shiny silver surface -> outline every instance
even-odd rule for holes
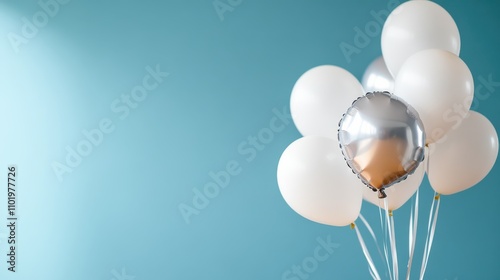
[[[424,158],[425,134],[422,123],[415,110],[398,97],[387,92],[369,92],[364,96],[357,99],[347,111],[339,122],[338,136],[340,147],[348,165],[357,176],[369,187],[375,191],[379,191],[379,197],[385,197],[384,189],[404,179],[410,174],[412,174]]]

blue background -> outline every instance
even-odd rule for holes
[[[251,157],[237,148],[269,126],[275,110],[287,109],[292,86],[302,73],[317,65],[332,64],[344,67],[360,79],[367,64],[380,55],[380,36],[371,37],[369,44],[348,61],[339,48],[342,42],[353,44],[355,26],[363,29],[373,18],[369,11],[387,10],[388,1],[245,1],[219,16],[212,1],[72,1],[59,7],[59,11],[16,53],[8,38],[11,33],[22,34],[23,17],[30,19],[42,8],[34,1],[0,1],[0,103],[2,139],[0,149],[1,180],[6,182],[7,164],[18,165],[18,273],[7,272],[4,218],[0,230],[0,279],[49,279],[53,280],[116,279],[123,273],[137,279],[280,279],[287,270],[311,256],[318,245],[317,238],[330,239],[339,247],[309,275],[307,279],[369,279],[369,272],[354,231],[348,227],[338,228],[313,223],[294,213],[282,199],[276,181],[276,166],[282,151],[300,135],[291,122]],[[427,279],[500,279],[499,202],[499,164],[475,187],[459,194],[443,197],[435,240],[428,266]],[[438,1],[457,21],[462,37],[461,57],[467,63],[475,78],[492,76],[495,81],[500,80],[499,27],[500,2],[486,0]],[[110,118],[115,128],[60,182],[53,170],[54,162],[65,163],[67,145],[74,149],[85,137],[81,131],[96,129],[103,118]],[[209,173],[224,170],[230,161],[236,161],[241,171],[196,215],[189,216],[189,225],[179,211],[180,204],[192,205],[193,191],[213,181]],[[147,65],[171,74],[122,120],[109,106],[142,82]],[[433,192],[425,179],[421,189],[421,216],[414,272],[415,278],[420,267],[428,214]],[[396,213],[400,271],[406,271],[409,204]],[[498,86],[490,96],[477,101],[475,109],[489,118],[496,127],[500,127]],[[379,234],[378,208],[364,203],[362,212]],[[0,191],[0,218],[6,216],[6,191]],[[384,274],[383,263],[371,247],[380,272]]]

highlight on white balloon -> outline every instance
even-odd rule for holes
[[[302,216],[314,222],[335,226],[345,226],[354,222],[360,213],[362,201],[361,183],[357,178],[347,167],[339,148],[337,140],[322,136],[305,136],[295,141],[286,148],[279,161],[277,171],[277,180],[280,191],[284,199],[293,210]]]
[[[394,85],[395,81],[388,69],[383,58],[384,57],[378,57],[368,66],[363,75],[362,80],[362,85],[365,91],[366,92],[387,91],[394,94]]]
[[[290,109],[293,120],[298,130],[303,136],[314,135],[319,135],[332,138],[337,138],[336,126],[348,106],[357,98],[364,94],[363,88],[357,78],[349,72],[341,67],[330,65],[321,65],[313,68],[304,73],[297,81],[293,88],[290,99]]]

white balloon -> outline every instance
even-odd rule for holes
[[[394,79],[388,70],[383,58],[384,57],[379,57],[370,64],[365,71],[362,80],[362,85],[365,91],[366,92],[387,91],[394,94]]]
[[[437,141],[443,137],[450,129],[458,126],[469,110],[473,99],[474,89],[473,77],[468,67],[459,57],[452,53],[446,51],[435,49],[429,49],[417,53],[408,58],[402,67],[395,81],[395,93],[417,110],[424,126],[427,140],[427,143],[432,143]]]
[[[333,138],[337,138],[337,129],[338,123],[341,118],[353,101],[364,94],[364,90],[358,80],[350,73],[344,69],[336,66],[326,65],[322,65],[311,69],[304,73],[297,81],[293,88],[290,101],[291,113],[294,122],[298,130],[303,136],[312,135],[319,135]]]
[[[345,226],[356,220],[360,212],[362,201],[361,183],[348,167],[341,153],[337,140],[321,136],[305,136],[289,145],[280,158],[277,170],[277,178],[280,191],[284,199],[293,210],[307,219],[324,224],[336,226]]]
[[[390,72],[396,78],[404,61],[416,52],[427,49],[439,49],[446,50],[458,55],[460,51],[460,36],[459,31],[453,19],[447,11],[437,4],[431,1],[409,1],[400,5],[394,9],[387,19],[384,25],[381,36],[381,44],[383,56]]]
[[[425,173],[424,164],[422,162],[412,175],[409,175],[406,180],[400,182],[386,189],[385,189],[387,203],[389,210],[396,210],[406,203],[415,193],[420,186]],[[378,198],[378,193],[373,191],[365,186],[363,189],[363,198],[370,203],[385,209],[384,200]]]
[[[456,193],[467,189],[473,186],[482,180],[491,170],[496,160],[498,152],[498,136],[494,127],[488,119],[479,113],[470,111],[468,115],[457,129],[450,131],[445,140],[442,142],[432,145],[432,152],[429,158],[428,176],[432,187],[438,193],[447,195]]]

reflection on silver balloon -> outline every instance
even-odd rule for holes
[[[379,191],[379,198],[387,197],[383,189],[405,179],[408,175],[413,173],[424,157],[425,135],[424,129],[416,111],[400,98],[387,92],[369,92],[364,96],[357,99],[340,120],[338,134],[340,147],[348,165],[366,185],[374,191]]]
[[[394,89],[395,81],[394,79],[388,70],[383,58],[384,57],[379,57],[370,64],[366,69],[362,79],[362,85],[365,91],[365,92],[386,91],[394,93]]]

